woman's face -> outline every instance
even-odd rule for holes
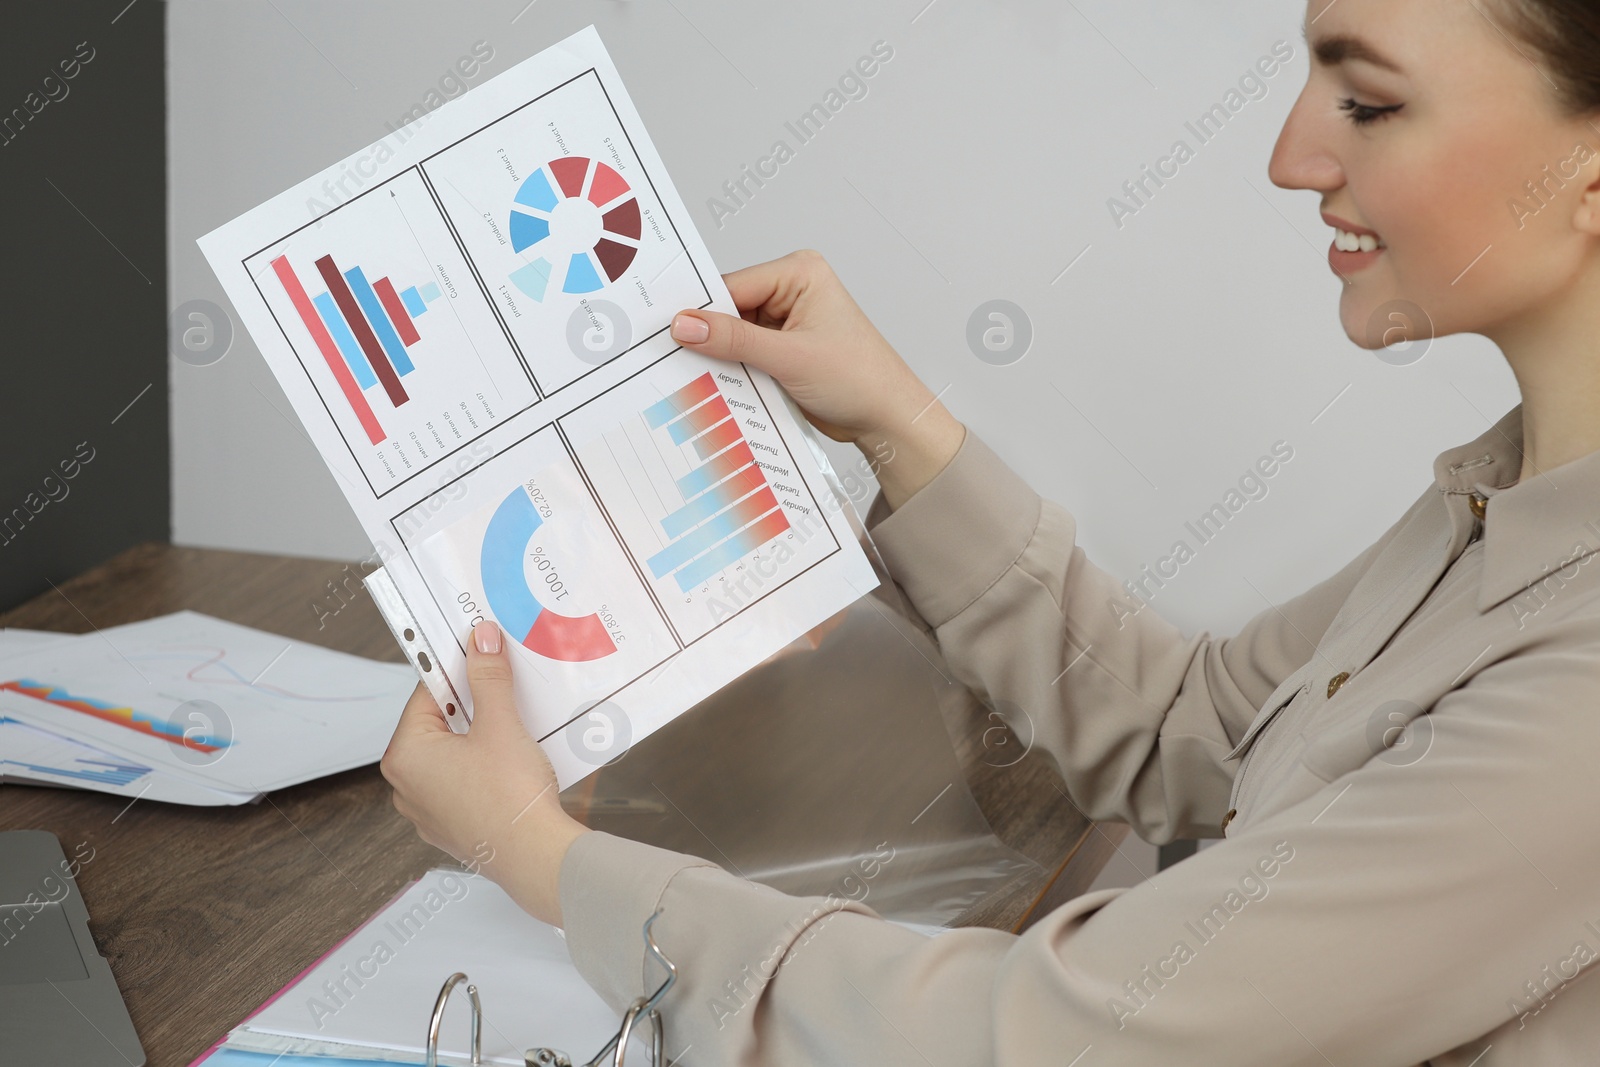
[[[1560,298],[1590,263],[1592,236],[1573,225],[1584,189],[1600,180],[1600,128],[1584,117],[1564,117],[1531,49],[1490,21],[1496,0],[1309,0],[1305,26],[1312,57],[1309,78],[1281,133],[1268,170],[1275,185],[1322,193],[1322,215],[1331,227],[1369,234],[1362,251],[1330,250],[1330,266],[1345,279],[1340,304],[1341,324],[1352,342],[1370,349],[1408,338],[1477,331],[1492,336],[1517,327]],[[1351,243],[1335,232],[1334,246]]]

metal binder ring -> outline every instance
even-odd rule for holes
[[[624,1059],[626,1048],[635,1020],[646,1004],[646,998],[641,998],[634,1001],[627,1011],[623,1019],[620,1031],[616,1040],[613,1063],[613,1067],[624,1067]]]
[[[438,1067],[438,1052],[439,1036],[444,1012],[451,993],[458,984],[468,981],[466,973],[456,972],[447,979],[440,991],[430,1020],[426,1046],[426,1067]],[[482,1009],[477,987],[469,982],[467,989],[472,1011],[470,1036],[471,1044],[471,1067],[481,1067]]]
[[[631,1031],[639,1015],[648,1011],[648,1018],[652,1026],[651,1053],[651,1067],[666,1067],[664,1028],[663,1021],[659,1011],[648,1007],[648,1000],[641,997],[633,1002],[624,1017],[616,1042],[612,1067],[624,1067],[624,1058]]]
[[[664,1023],[657,1006],[677,980],[677,968],[660,950],[651,929],[660,912],[656,911],[645,921],[642,931],[649,956],[656,960],[667,973],[667,978],[649,997],[636,999],[627,1010],[619,1030],[584,1067],[600,1067],[609,1055],[612,1067],[623,1067],[627,1043],[638,1017],[642,1014],[647,1016],[653,1028],[651,1046],[652,1067],[666,1067]],[[532,1048],[525,1052],[525,1067],[570,1067],[572,1060],[560,1051],[548,1048]],[[430,1058],[428,1067],[437,1067]]]

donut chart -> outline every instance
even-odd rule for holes
[[[503,628],[531,651],[546,658],[570,662],[588,662],[614,654],[618,649],[599,615],[569,616],[557,613],[544,605],[530,586],[523,564],[532,538],[544,521],[529,494],[519,485],[497,507],[483,535],[480,559],[481,575],[486,599]]]
[[[639,203],[625,179],[610,165],[588,157],[570,156],[548,162],[524,179],[514,195],[507,224],[512,251],[531,259],[508,275],[509,280],[524,294],[541,303],[551,290],[572,294],[592,293],[621,278],[636,257],[642,229]]]

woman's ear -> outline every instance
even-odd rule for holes
[[[1600,144],[1600,112],[1589,117],[1587,128],[1597,134],[1595,138],[1585,137],[1578,145],[1587,153],[1577,157],[1580,162],[1579,180],[1585,183],[1573,217],[1573,226],[1589,236],[1600,237],[1600,150],[1591,147],[1592,144]]]

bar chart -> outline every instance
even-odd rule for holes
[[[316,259],[315,268],[327,290],[308,297],[304,287],[286,255],[271,260],[273,269],[372,444],[379,444],[389,436],[367,400],[366,391],[380,385],[392,406],[398,408],[410,400],[401,379],[415,369],[406,349],[422,340],[414,321],[440,293],[436,283],[407,287],[404,300],[387,276],[370,283],[359,265],[342,272],[329,254]]]
[[[181,722],[171,722],[160,716],[91,697],[76,695],[50,683],[21,678],[0,683],[0,688],[94,718],[198,752],[212,753],[228,747],[232,742],[226,738],[193,733]]]
[[[764,402],[741,367],[735,364],[685,375],[684,364],[666,361],[625,382],[608,401],[610,411],[630,406],[636,413],[619,424],[580,408],[559,423],[573,441],[581,466],[681,640],[694,640],[834,551],[837,547]]]
[[[413,169],[257,253],[246,263],[258,288],[373,490],[381,493],[413,477],[539,399],[532,380],[473,279],[472,270],[417,170]]]
[[[681,591],[690,591],[789,529],[789,522],[756,461],[708,371],[643,412],[646,424],[654,430],[663,430],[675,444],[692,443],[698,456],[710,456],[710,461],[675,480],[685,502],[658,521],[671,542],[646,560],[654,577],[671,576]],[[716,451],[723,440],[739,442],[725,451]],[[727,469],[732,476],[716,480]]]

